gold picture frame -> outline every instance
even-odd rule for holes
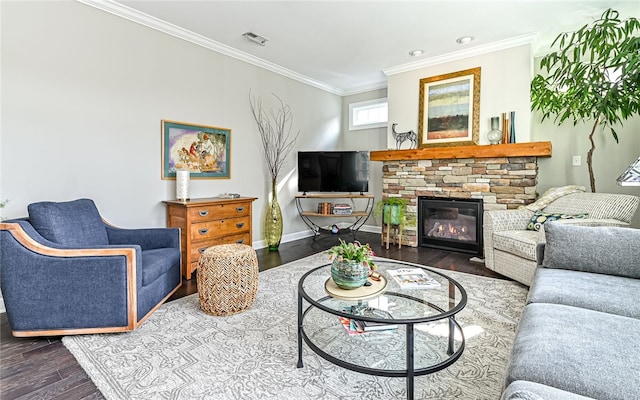
[[[419,119],[418,148],[478,144],[479,136],[480,80],[480,67],[420,79],[419,103]]]

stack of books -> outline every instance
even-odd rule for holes
[[[367,332],[378,331],[388,331],[393,330],[398,328],[398,324],[384,324],[380,323],[368,322],[352,319],[342,317],[338,317],[341,323],[344,327],[348,335],[357,335],[362,334]]]
[[[332,213],[336,215],[351,215],[352,213],[352,209],[351,205],[347,204],[335,204],[332,209]]]

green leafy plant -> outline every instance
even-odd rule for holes
[[[367,266],[372,270],[373,270],[377,267],[372,259],[375,255],[375,254],[368,244],[362,244],[358,241],[348,243],[341,239],[339,239],[340,243],[339,245],[334,246],[325,252],[330,256],[330,259],[337,259],[340,261],[346,260],[361,263]]]
[[[397,215],[400,222],[400,226],[401,228],[406,225],[407,221],[405,210],[408,203],[407,199],[396,197],[390,197],[380,200],[376,205],[374,211],[374,217],[377,218],[383,215],[382,223],[390,218],[392,214]],[[398,209],[394,212],[390,209],[394,208],[394,207]]]
[[[542,121],[555,114],[555,122],[559,125],[568,119],[573,121],[574,126],[579,122],[593,121],[593,126],[588,137],[592,145],[586,156],[592,193],[596,191],[592,160],[595,149],[594,134],[599,125],[603,130],[608,127],[614,139],[619,142],[618,134],[613,127],[640,112],[640,23],[637,18],[620,19],[617,11],[608,8],[600,18],[572,33],[562,33],[556,38],[551,47],[558,45],[559,49],[543,57],[540,62],[541,73],[535,76],[531,84],[532,109],[542,112]]]

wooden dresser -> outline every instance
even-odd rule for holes
[[[181,228],[182,275],[187,279],[191,279],[193,273],[197,268],[200,255],[206,248],[215,245],[231,243],[243,243],[252,246],[252,202],[257,198],[242,197],[233,199],[209,198],[192,199],[184,201],[163,201],[167,206],[167,226]]]

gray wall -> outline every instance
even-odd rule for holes
[[[302,132],[281,173],[278,196],[283,209],[285,239],[307,229],[297,214],[293,198],[297,192],[295,157],[297,149],[335,148],[340,142],[342,98],[338,96],[206,49],[74,1],[51,2],[1,2],[2,88],[2,117],[0,198],[12,200],[3,211],[4,218],[25,216],[28,203],[43,200],[64,201],[82,197],[94,198],[104,218],[121,227],[165,226],[165,208],[160,201],[175,198],[175,181],[161,179],[161,119],[231,128],[231,180],[192,180],[191,197],[212,197],[224,192],[235,192],[259,198],[254,204],[254,241],[259,246],[262,239],[261,219],[270,190],[270,179],[266,171],[257,130],[249,109],[249,90],[262,97],[268,106],[273,92],[291,106],[295,127]]]

